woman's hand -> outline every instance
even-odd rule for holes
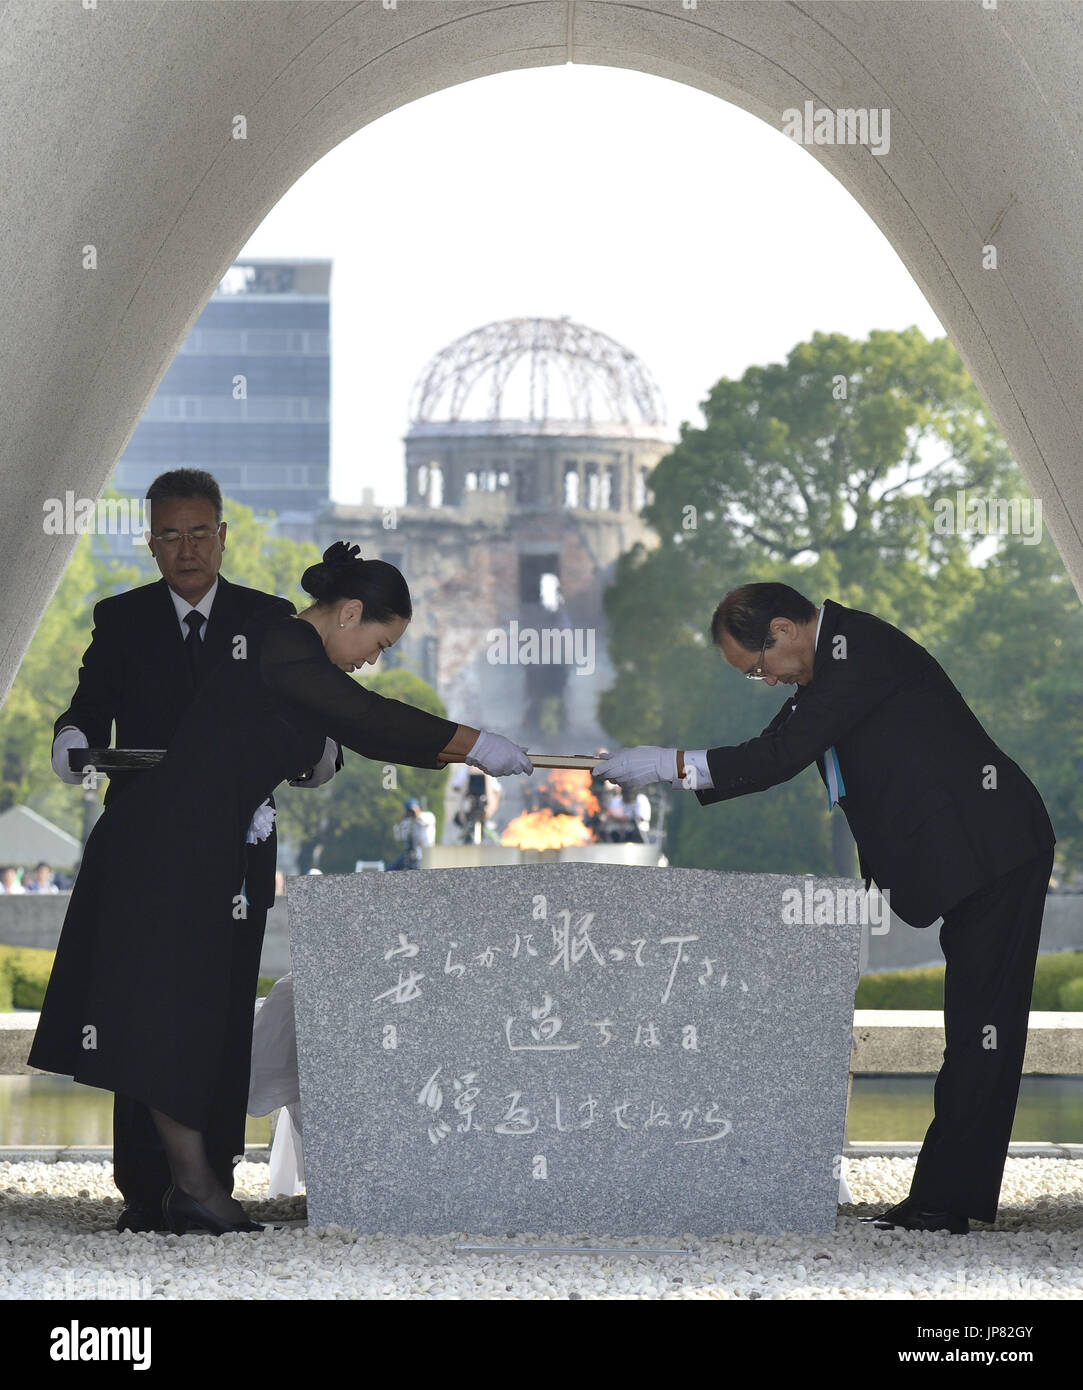
[[[524,747],[515,744],[505,737],[482,729],[475,743],[463,760],[469,765],[476,766],[489,775],[497,777],[519,774],[531,774],[534,770]]]

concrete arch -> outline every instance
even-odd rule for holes
[[[45,497],[94,496],[105,482],[166,368],[216,284],[266,213],[301,174],[332,147],[384,112],[443,87],[499,71],[570,62],[633,68],[685,82],[733,102],[780,128],[787,107],[889,107],[891,151],[878,157],[866,146],[809,146],[882,228],[953,338],[1027,476],[1078,590],[1083,591],[1078,444],[1083,423],[1083,161],[1076,99],[1083,46],[1083,8],[1073,0],[1003,0],[992,10],[975,0],[402,0],[344,0],[96,0],[10,0],[0,7],[3,139],[0,143],[0,451],[0,579],[10,600],[0,611],[0,693],[5,693],[76,540],[42,535],[39,519]],[[982,246],[997,245],[999,270],[982,269]],[[247,140],[231,138],[236,115],[247,120]],[[83,247],[96,247],[97,269],[83,269]]]

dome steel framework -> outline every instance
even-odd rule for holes
[[[458,338],[433,357],[416,382],[411,399],[411,424],[473,420],[545,422],[556,420],[588,424],[663,425],[666,419],[661,394],[643,363],[634,354],[608,336],[566,318],[519,318],[493,322]]]

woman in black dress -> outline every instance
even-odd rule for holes
[[[319,760],[328,735],[366,758],[438,770],[448,758],[462,758],[495,777],[534,771],[523,749],[498,735],[447,720],[369,691],[348,676],[402,636],[413,613],[407,584],[394,565],[359,559],[358,547],[336,542],[300,581],[316,602],[300,615],[250,622],[234,636],[232,652],[203,682],[162,760],[104,812],[89,836],[72,893],[29,1061],[33,1066],[132,1097],[151,1108],[174,1178],[162,1211],[175,1232],[193,1226],[216,1232],[257,1229],[216,1178],[203,1147],[212,1083],[228,1046],[238,1047],[236,1020],[246,1012],[249,1051],[256,980],[234,966],[234,935],[245,931],[245,840],[255,812],[280,783]]]

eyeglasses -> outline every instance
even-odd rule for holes
[[[177,545],[181,540],[186,539],[196,546],[208,542],[217,535],[219,529],[202,526],[190,532],[182,532],[171,529],[158,534],[150,533],[153,539],[167,546]]]
[[[765,675],[763,664],[767,639],[769,635],[769,631],[765,636],[757,666],[750,671],[745,673],[747,679],[754,680],[765,680]]]

